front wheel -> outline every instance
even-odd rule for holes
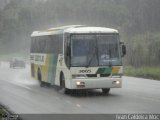
[[[101,90],[103,91],[102,92],[105,94],[109,94],[110,90],[110,88],[105,88]]]
[[[70,89],[66,88],[65,87],[65,79],[63,74],[61,74],[60,79],[60,89],[63,90],[64,94],[69,94],[70,93]]]

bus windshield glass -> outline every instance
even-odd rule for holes
[[[111,34],[107,35],[107,34],[98,35],[94,34],[90,35],[83,35],[79,34],[81,35],[72,35],[71,38],[71,66],[84,67],[92,67],[103,66],[122,65],[122,61],[120,56],[119,39],[118,34]]]

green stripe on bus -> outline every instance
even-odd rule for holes
[[[112,68],[110,67],[106,68],[99,68],[96,73],[97,74],[111,74],[112,70]]]
[[[55,75],[56,71],[57,64],[58,54],[50,54],[50,59],[48,64],[49,64],[48,70],[49,68],[48,75],[48,81],[52,84],[54,84],[55,79],[54,81],[56,74]]]

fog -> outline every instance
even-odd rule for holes
[[[76,24],[94,26],[109,27],[114,28],[119,30],[121,37],[122,41],[124,41],[127,46],[127,55],[124,59],[125,65],[140,66],[155,66],[160,65],[160,27],[159,23],[160,19],[160,7],[159,9],[160,1],[158,0],[96,0],[6,0],[1,0],[0,3],[0,60],[9,59],[14,56],[23,56],[28,58],[29,54],[30,44],[30,35],[33,31],[38,30],[44,30],[53,27]]]

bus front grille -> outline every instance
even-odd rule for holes
[[[112,74],[100,74],[100,77],[108,77]]]
[[[86,74],[87,77],[98,77],[98,75],[96,74]],[[99,78],[100,77],[108,77],[112,74],[100,74]]]
[[[87,77],[97,77],[97,74],[86,74]]]

